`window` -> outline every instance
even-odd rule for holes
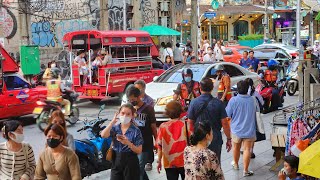
[[[8,76],[4,77],[4,79],[6,86],[8,90],[13,90],[18,89],[29,88],[29,84],[25,81],[19,77],[17,76]]]
[[[134,47],[126,47],[125,50],[126,57],[137,57],[138,56],[137,53],[137,47],[135,46],[136,47],[132,46]]]
[[[139,57],[151,56],[150,53],[150,47],[139,47]]]
[[[149,38],[147,37],[141,37],[139,38],[141,42],[148,42],[149,40]]]
[[[164,73],[158,78],[156,82],[165,83],[181,83],[182,81],[182,74],[183,70],[188,68],[192,70],[193,72],[193,80],[200,82],[205,72],[207,67],[201,67],[201,65],[196,65],[194,66],[174,67]]]
[[[233,53],[231,49],[226,49],[224,56],[225,55],[232,55]]]
[[[245,75],[237,68],[231,65],[224,65],[225,72],[228,74],[229,74],[230,77],[241,76]]]
[[[120,37],[113,37],[112,40],[113,43],[117,43],[122,42],[122,38]]]
[[[278,54],[277,52],[276,58],[285,59],[287,58],[285,54],[284,56],[284,54],[279,52]]]
[[[111,47],[111,54],[112,58],[124,58],[124,48],[122,47]]]

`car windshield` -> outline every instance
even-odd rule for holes
[[[155,82],[164,83],[181,83],[182,81],[182,71],[185,69],[191,69],[193,72],[193,80],[198,81],[200,81],[202,78],[206,70],[209,66],[208,64],[186,64],[182,66],[179,65],[172,68],[168,70],[159,77]]]
[[[283,47],[289,50],[297,50],[297,48],[291,45],[287,45],[283,46]]]

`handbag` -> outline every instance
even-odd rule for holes
[[[257,131],[262,134],[265,134],[265,130],[263,122],[261,116],[260,110],[256,112],[256,116],[255,120],[256,118],[256,123]],[[257,103],[257,101],[255,97],[254,100],[255,106],[256,108],[259,107]]]
[[[113,157],[113,148],[112,150],[113,144],[113,140],[112,143],[111,143],[106,155],[106,160],[111,162]]]

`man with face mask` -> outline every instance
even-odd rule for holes
[[[204,55],[203,60],[205,62],[215,62],[216,60],[215,61],[215,56],[214,55],[211,47],[208,47],[207,49],[207,53],[208,54]]]
[[[180,100],[181,103],[184,108],[186,109],[190,101],[195,98],[201,95],[200,91],[200,87],[199,82],[193,80],[193,73],[191,69],[184,69],[182,73],[182,83],[179,84],[176,90],[174,90],[173,100]]]
[[[136,109],[137,110],[135,119],[134,120],[135,123],[139,128],[142,134],[143,140],[144,142],[142,148],[142,153],[138,155],[139,160],[140,172],[140,180],[148,180],[148,177],[145,171],[145,166],[147,163],[150,155],[149,154],[153,151],[154,147],[153,136],[155,140],[157,136],[157,135],[155,112],[153,107],[147,104],[142,101],[141,93],[139,89],[132,85],[131,84],[126,91],[126,95],[128,100]]]

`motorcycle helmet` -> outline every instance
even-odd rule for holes
[[[189,74],[187,75],[191,75],[191,79],[193,79],[193,74],[192,70],[188,68],[189,69],[184,69],[182,73],[182,77],[184,81],[185,79],[184,80],[185,75]]]
[[[51,68],[50,73],[51,73],[51,77],[54,79],[58,79],[60,74],[60,69],[56,68]]]
[[[279,64],[279,62],[277,60],[271,59],[269,60],[268,61],[267,65],[270,70],[273,70],[277,68]]]

